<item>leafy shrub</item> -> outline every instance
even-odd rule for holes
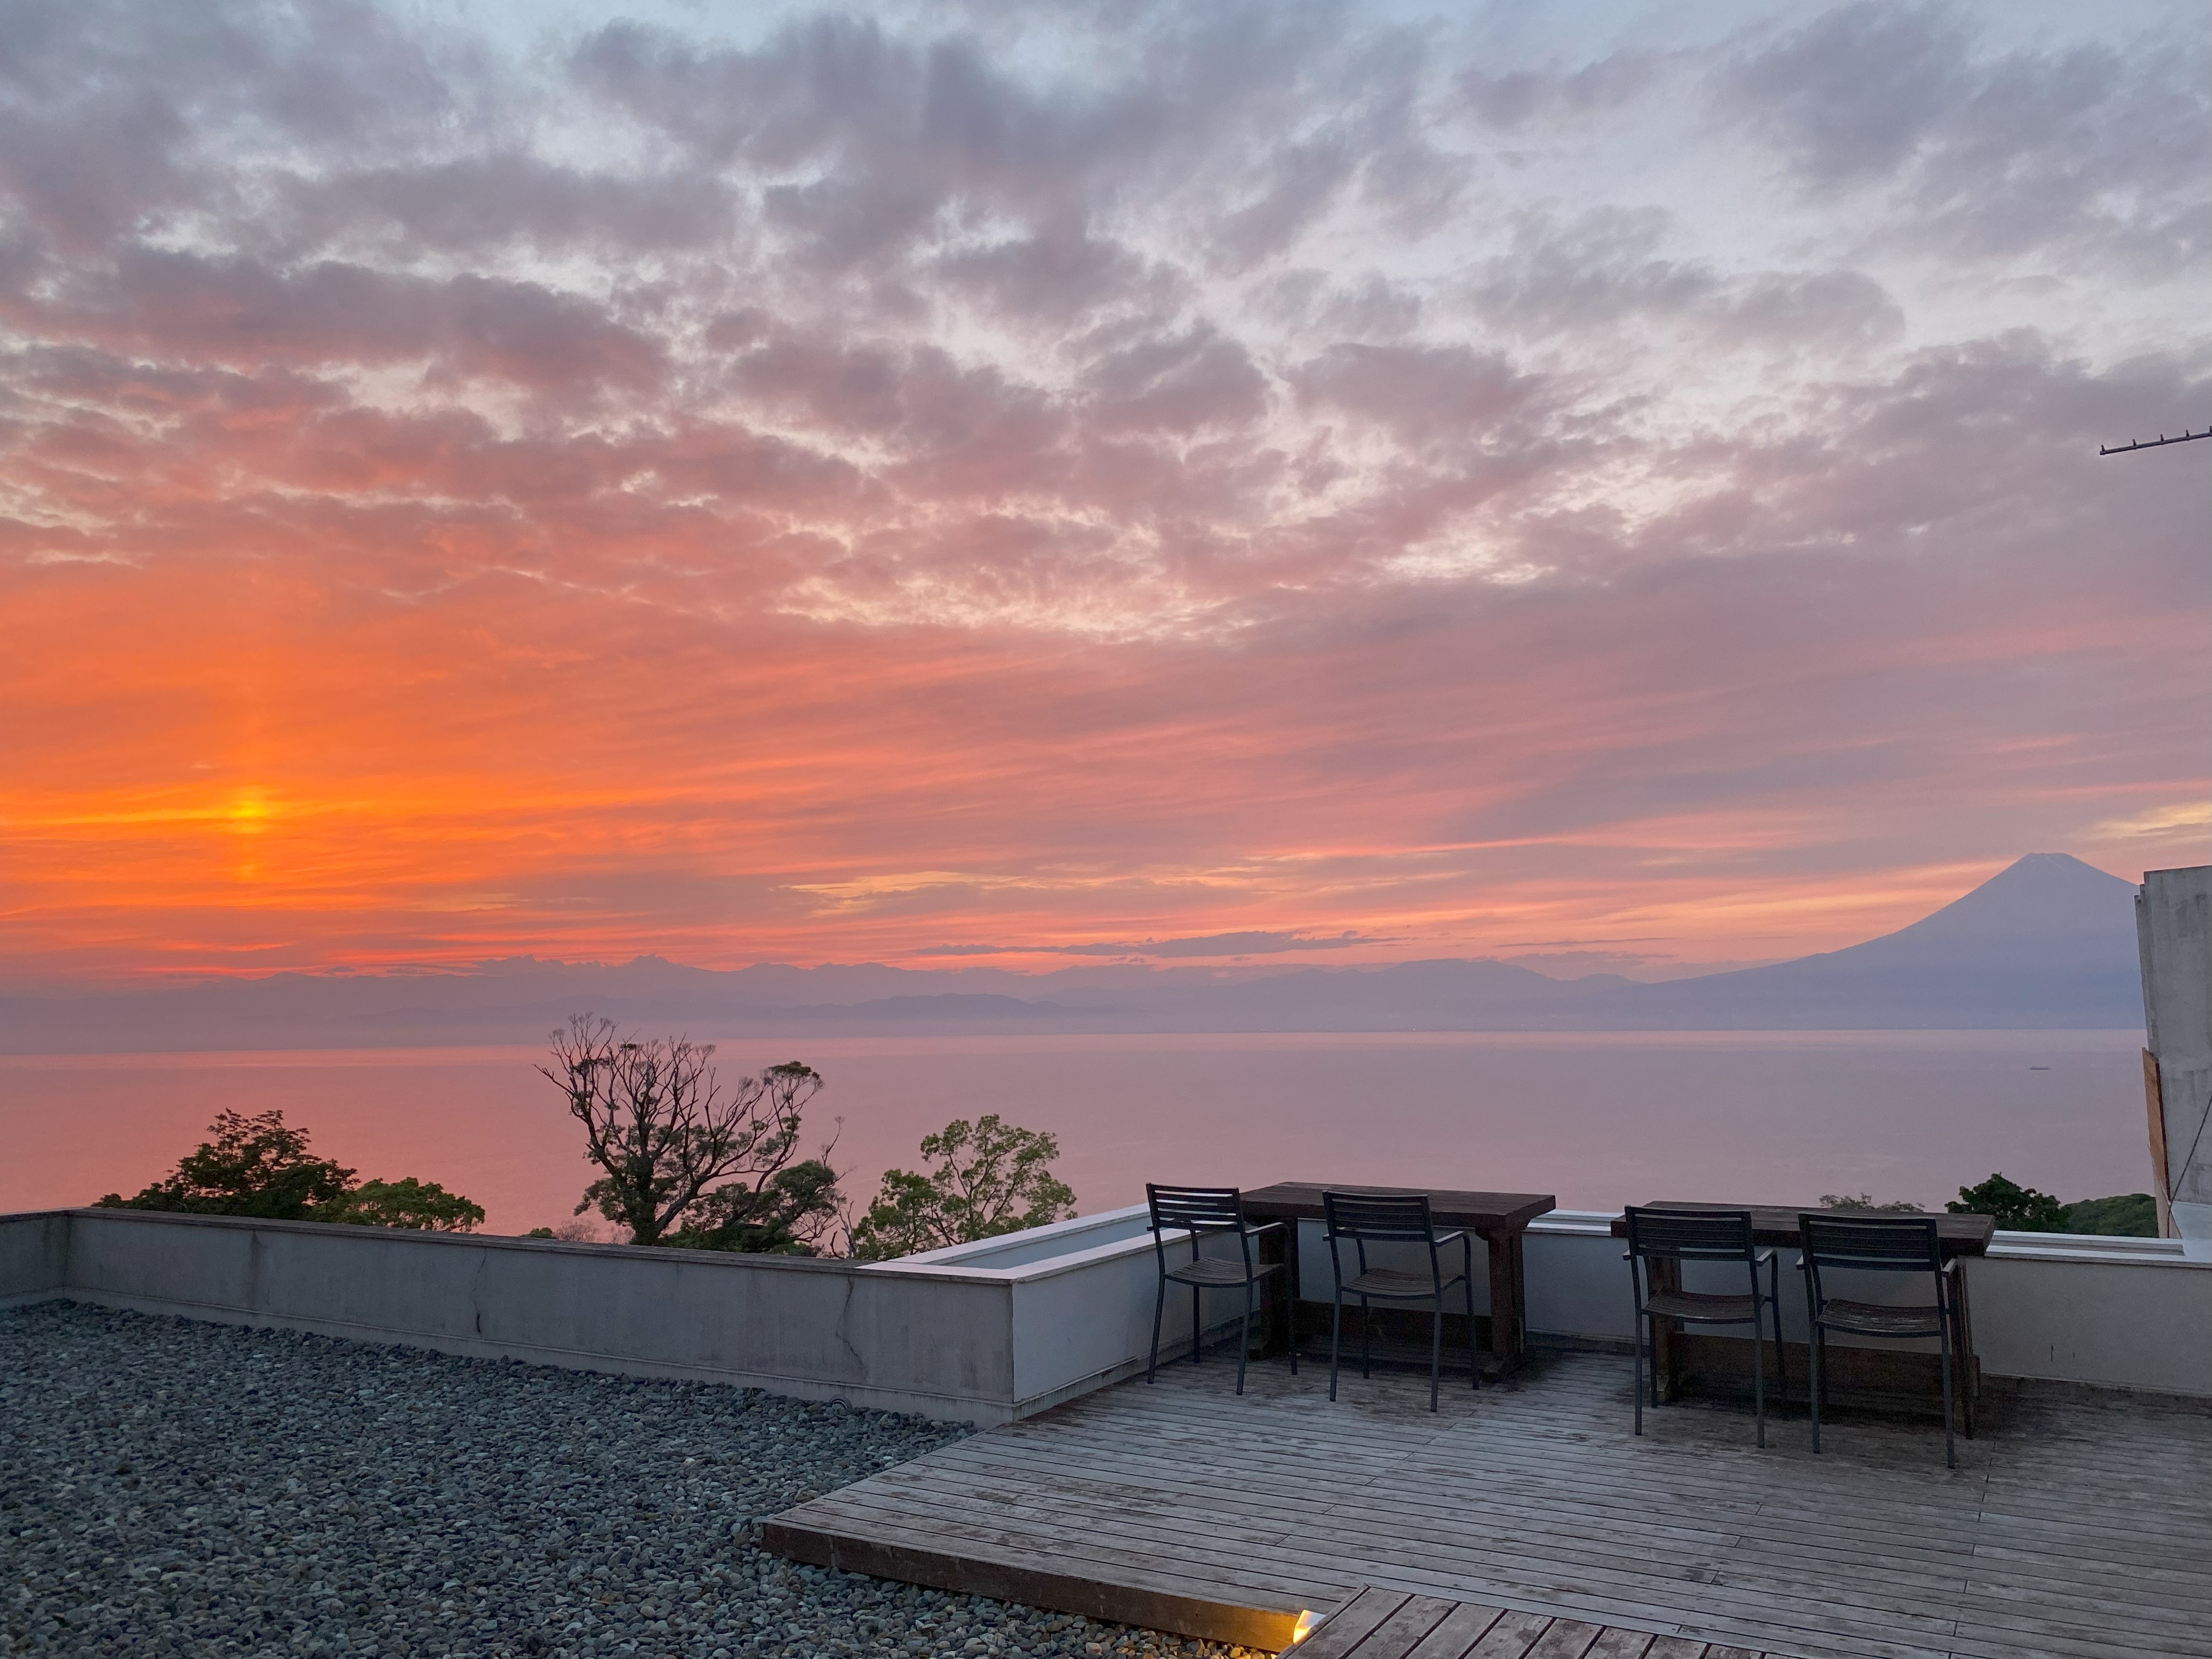
[[[1960,1189],[1960,1201],[1946,1203],[1947,1212],[1990,1215],[2002,1231],[2062,1232],[2068,1231],[2064,1206],[2052,1195],[2017,1184],[1996,1172],[1985,1182]]]
[[[486,1218],[483,1207],[437,1185],[415,1180],[356,1182],[356,1171],[311,1154],[307,1131],[286,1126],[280,1109],[248,1117],[233,1110],[222,1111],[209,1129],[211,1139],[182,1158],[173,1173],[128,1199],[112,1192],[97,1200],[98,1206],[291,1220],[340,1221],[361,1224],[455,1231],[471,1231]]]
[[[1048,1165],[1060,1152],[1055,1137],[1009,1124],[993,1113],[973,1122],[958,1119],[921,1142],[920,1151],[935,1164],[926,1175],[895,1169],[885,1172],[878,1195],[851,1232],[853,1255],[860,1260],[884,1260],[994,1237],[1066,1218],[1073,1215],[1073,1191],[1053,1176]]]

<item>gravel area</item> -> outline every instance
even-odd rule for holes
[[[0,1312],[0,1653],[207,1655],[697,1656],[699,1659],[796,1659],[852,1655],[1243,1656],[1242,1650],[787,1563],[751,1545],[757,1519],[959,1437],[962,1427],[703,1384],[627,1379],[53,1303]]]

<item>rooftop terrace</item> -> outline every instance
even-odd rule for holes
[[[1754,1449],[1748,1410],[1693,1399],[1647,1413],[1644,1437],[1631,1435],[1629,1362],[1606,1354],[1547,1355],[1504,1387],[1448,1389],[1432,1417],[1425,1374],[1348,1372],[1336,1405],[1311,1367],[1294,1379],[1281,1361],[1255,1367],[1244,1398],[1231,1394],[1228,1363],[1176,1366],[943,1448],[796,1508],[769,1524],[769,1543],[799,1557],[1048,1602],[1085,1583],[1094,1610],[1260,1640],[1301,1609],[1332,1610],[1368,1585],[1811,1659],[2002,1659],[2205,1654],[2212,1613],[2212,1404],[2037,1382],[1990,1391],[1984,1430],[1948,1473],[1934,1425],[1863,1414],[1831,1417],[1816,1458],[1802,1411],[1770,1421],[1768,1449]]]
[[[1603,1214],[1546,1215],[1527,1236],[1528,1366],[1475,1395],[1461,1370],[1431,1417],[1425,1376],[1385,1371],[1328,1402],[1325,1375],[1262,1363],[1240,1400],[1225,1364],[1176,1365],[1144,1386],[1157,1269],[1139,1214],[1117,1211],[896,1263],[865,1264],[100,1209],[1,1218],[0,1320],[0,1651],[762,1655],[1173,1652],[1175,1636],[1278,1646],[1302,1609],[1326,1614],[1370,1585],[1400,1609],[1357,1648],[1325,1625],[1315,1659],[1741,1659],[1741,1655],[2061,1656],[2212,1652],[2212,1267],[2171,1241],[2003,1235],[1966,1266],[1984,1386],[1979,1434],[1948,1474],[1933,1419],[1838,1414],[1817,1459],[1802,1414],[1778,1413],[1758,1452],[1747,1408],[1688,1395],[1631,1435],[1621,1249]],[[744,1541],[755,1521],[790,1556],[879,1576],[791,1566]],[[913,1415],[1000,1427],[970,1436]]]

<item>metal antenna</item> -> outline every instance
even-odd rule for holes
[[[2155,441],[2134,441],[2125,445],[2100,447],[2100,455],[2109,455],[2185,442],[2212,436],[2212,424],[2203,431],[2185,431],[2178,436],[2169,437],[2161,434]]]

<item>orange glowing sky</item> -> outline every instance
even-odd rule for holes
[[[2123,876],[2206,858],[2212,574],[2201,447],[2100,460],[2096,447],[2211,413],[2205,39],[2194,8],[1717,10],[1697,37],[1656,39],[1656,13],[1601,7],[1575,30],[1300,5],[852,14],[784,9],[743,36],[668,17],[435,26],[412,14],[313,3],[274,9],[49,5],[0,78],[0,847],[8,984],[547,957],[1053,966],[1072,948],[1242,933],[1233,954],[1328,962],[1497,954],[1552,970],[1657,973],[1821,950],[1902,925],[2030,850],[2066,850]]]

